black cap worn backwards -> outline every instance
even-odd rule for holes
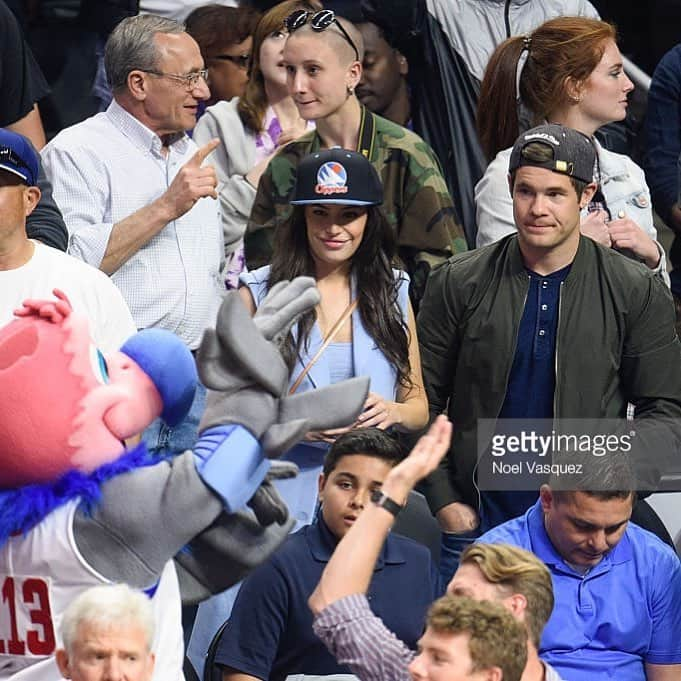
[[[290,203],[294,205],[317,204],[335,204],[364,206],[381,204],[383,200],[383,191],[381,181],[375,169],[365,157],[356,152],[335,147],[330,149],[313,153],[303,158],[298,166],[295,188]]]
[[[531,129],[519,136],[513,147],[509,163],[509,173],[514,173],[520,166],[532,166],[544,168],[589,183],[594,180],[594,167],[596,159],[596,153],[594,145],[587,136],[573,129],[557,124],[546,124]],[[537,155],[526,151],[527,146],[533,143],[539,143],[545,146],[551,153],[546,159]]]

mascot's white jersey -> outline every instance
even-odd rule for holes
[[[54,650],[61,645],[59,633],[63,611],[74,598],[86,588],[111,582],[90,567],[78,551],[73,534],[73,519],[79,503],[77,498],[52,512],[26,535],[11,537],[0,549],[0,680],[25,681],[61,681],[62,677],[54,661]],[[152,681],[182,681],[183,645],[179,588],[173,562],[169,561],[165,567],[152,601],[155,613],[156,630],[153,648],[156,655],[156,663]]]

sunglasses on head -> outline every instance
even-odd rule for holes
[[[313,12],[301,9],[295,11],[284,20],[284,24],[289,34],[309,23],[310,27],[316,32],[321,32],[330,27],[333,23],[337,26],[343,36],[353,49],[355,53],[357,61],[360,61],[358,49],[350,36],[336,17],[334,11],[327,9]]]

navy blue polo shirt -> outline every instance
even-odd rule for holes
[[[256,569],[243,583],[217,650],[216,663],[265,680],[280,681],[290,674],[325,675],[351,673],[347,667],[339,665],[312,631],[312,615],[307,602],[338,542],[320,516],[316,524],[306,526],[290,536],[269,561]],[[407,538],[391,534],[383,547],[367,594],[372,610],[397,637],[413,649],[423,630],[427,608],[436,596],[430,553],[427,548]]]
[[[522,317],[520,322],[515,352],[504,402],[498,419],[552,419],[555,388],[555,355],[558,326],[558,317],[561,286],[570,271],[571,264],[548,275],[540,275],[528,269],[530,284]],[[486,491],[481,494],[485,527],[492,527],[524,513],[537,499],[537,491]]]
[[[511,369],[505,399],[498,418],[526,418],[549,419],[553,418],[553,404],[555,388],[555,370],[554,361],[558,324],[558,312],[561,286],[570,271],[571,264],[548,275],[540,275],[528,269],[530,283],[524,310],[519,327],[515,354]]]

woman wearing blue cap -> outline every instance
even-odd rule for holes
[[[297,463],[301,470],[298,478],[277,483],[299,525],[311,522],[317,501],[317,479],[325,450],[338,434],[350,428],[376,427],[383,429],[415,430],[424,426],[428,418],[428,407],[423,385],[413,312],[408,299],[408,276],[390,267],[396,248],[394,233],[379,208],[383,195],[380,179],[372,165],[361,154],[338,148],[312,153],[301,162],[291,203],[296,207],[291,217],[279,227],[271,265],[241,276],[241,294],[252,314],[270,287],[280,281],[303,275],[314,276],[322,299],[316,310],[303,316],[287,338],[284,353],[291,370],[291,393],[310,390],[354,376],[369,375],[371,379],[370,393],[363,412],[355,423],[340,431],[309,432],[306,440],[289,452],[286,458]]]

